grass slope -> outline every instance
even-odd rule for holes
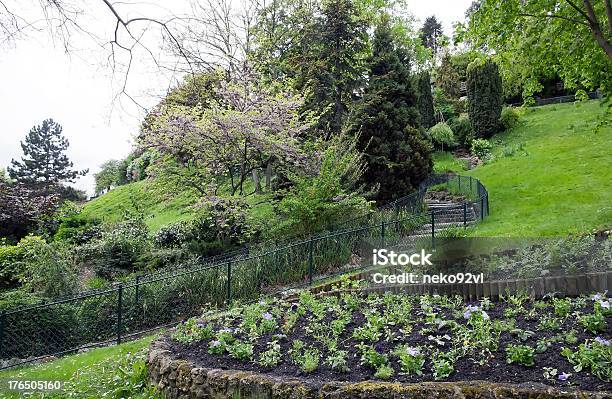
[[[143,180],[118,187],[84,205],[82,215],[86,217],[99,219],[105,222],[112,222],[121,220],[126,210],[141,212],[145,215],[145,222],[152,231],[157,231],[162,226],[178,221],[191,219],[194,214],[193,205],[197,203],[199,195],[196,191],[185,187],[178,187],[174,193],[165,193],[153,180]],[[261,195],[252,195],[245,197],[245,201],[251,206],[251,215],[257,220],[269,220],[275,214],[267,193]]]
[[[49,363],[0,371],[0,397],[9,399],[25,397],[20,393],[7,390],[9,380],[32,381],[42,380],[49,381],[64,381],[65,390],[52,393],[38,394],[27,397],[40,398],[122,398],[156,398],[147,385],[143,368],[147,347],[155,336],[151,336],[116,346],[94,349],[84,353],[64,357]]]
[[[490,217],[476,228],[474,234],[480,236],[549,236],[564,235],[612,227],[612,205],[610,198],[612,191],[612,169],[611,165],[612,143],[612,127],[608,125],[597,132],[595,128],[603,111],[598,101],[590,101],[586,103],[553,105],[530,109],[521,119],[520,125],[512,130],[493,137],[495,160],[468,172],[481,180],[490,192]]]

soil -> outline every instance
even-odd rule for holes
[[[554,331],[538,331],[537,326],[541,317],[530,320],[521,315],[516,317],[516,328],[533,331],[535,334],[522,343],[516,336],[506,332],[501,333],[498,350],[494,352],[486,364],[480,365],[468,357],[458,359],[455,364],[455,372],[441,381],[456,381],[483,380],[493,382],[522,383],[531,382],[544,384],[561,388],[595,391],[612,392],[612,384],[604,382],[588,372],[584,371],[578,373],[573,370],[572,366],[560,353],[562,345],[575,350],[579,344],[596,336],[579,326],[574,316],[567,317],[559,329]],[[211,368],[255,371],[277,376],[298,377],[314,384],[322,384],[329,381],[346,381],[355,382],[375,379],[374,371],[360,364],[360,355],[355,345],[357,341],[352,338],[353,328],[363,325],[366,317],[358,310],[353,313],[353,319],[338,340],[343,349],[349,351],[348,362],[349,372],[343,373],[335,371],[324,363],[326,350],[300,327],[307,321],[302,316],[286,339],[280,341],[283,360],[277,367],[267,369],[253,362],[243,362],[224,355],[212,355],[207,352],[209,340],[197,341],[186,345],[173,340],[169,340],[176,358],[192,361],[197,366]],[[508,344],[522,344],[534,347],[539,339],[548,338],[575,328],[578,340],[576,344],[554,343],[546,352],[535,355],[535,366],[529,367],[507,363],[505,349]],[[303,373],[293,362],[288,353],[292,343],[296,339],[302,340],[308,347],[317,347],[322,354],[317,371],[307,374]],[[425,335],[420,334],[421,328],[425,327],[425,322],[416,322],[410,334],[391,344],[383,340],[374,345],[380,353],[390,354],[397,345],[403,343],[423,346],[432,344]],[[411,383],[423,381],[434,381],[430,368],[430,359],[426,360],[422,376],[400,374],[399,360],[394,356],[389,356],[390,364],[396,371],[392,381]],[[572,374],[567,382],[561,382],[556,379],[548,380],[543,377],[543,367],[551,367],[563,372]],[[273,335],[283,333],[279,331],[261,336],[255,341],[254,359],[258,358],[260,353],[266,350],[266,345],[271,339]],[[503,313],[506,303],[495,303],[493,309],[487,311],[492,320],[505,319]],[[447,309],[436,308],[444,320],[454,319],[452,312]],[[607,317],[607,331],[599,335],[607,339],[612,339],[611,319]],[[434,333],[438,335],[448,334],[452,336],[451,329],[447,328]],[[239,319],[227,323],[232,327],[238,327]],[[328,323],[333,319],[329,312],[323,323]],[[552,308],[548,308],[539,314],[552,314]],[[418,315],[418,305],[414,304],[413,314]],[[590,309],[583,309],[584,313],[590,311],[593,305],[589,300]],[[399,334],[399,327],[395,326],[391,329]],[[378,305],[378,310],[382,312],[385,305]],[[216,330],[228,325],[215,325]],[[464,324],[466,320],[456,319],[458,323]],[[523,306],[527,309],[532,309],[529,303]]]

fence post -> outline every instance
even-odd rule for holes
[[[472,176],[469,176],[469,180],[470,192],[470,196],[472,193]]]
[[[118,295],[117,316],[117,344],[121,344],[122,322],[122,310],[123,288],[123,284],[119,282],[118,289]]]
[[[459,175],[458,176],[458,191],[461,192],[461,177],[463,176]]]
[[[232,263],[233,262],[229,261],[227,263],[227,304],[229,305],[231,302],[231,279]]]
[[[384,219],[381,225],[381,248],[384,248],[385,246],[385,222]]]
[[[431,228],[432,244],[432,248],[436,247],[435,246],[435,214],[432,210],[431,215]]]
[[[312,238],[309,242],[309,252],[308,265],[309,281],[309,285],[311,285],[312,287],[313,279],[313,244],[314,240]]]
[[[486,206],[487,212],[487,216],[489,216],[489,200],[488,191],[486,194],[485,200],[486,198]]]
[[[3,310],[0,314],[0,358],[2,358],[3,349],[3,345],[4,333],[6,322],[6,312],[7,311]]]
[[[463,205],[463,221],[464,229],[466,229],[467,223],[467,202],[464,202]]]
[[[140,297],[140,292],[139,288],[141,276],[139,273],[135,278],[135,305],[138,306]]]
[[[480,198],[480,217],[482,221],[484,218],[484,198],[482,195]]]

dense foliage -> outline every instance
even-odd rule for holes
[[[502,83],[497,64],[488,58],[486,61],[476,60],[468,67],[467,91],[468,95],[468,113],[476,137],[483,138],[489,138],[499,130],[499,122],[501,114],[503,100]]]
[[[355,113],[352,130],[359,136],[358,149],[364,152],[367,166],[363,179],[368,185],[380,184],[377,199],[388,201],[414,190],[423,179],[431,172],[432,164],[429,147],[420,136],[418,118],[417,97],[411,81],[406,56],[393,42],[393,37],[388,20],[383,20],[374,33],[373,54],[370,60],[370,79],[361,104]]]
[[[507,94],[521,93],[526,100],[543,88],[542,79],[560,76],[566,88],[578,89],[582,87],[592,90],[600,87],[606,92],[610,94],[612,70],[612,46],[610,42],[610,1],[597,1],[587,0],[580,2],[566,0],[553,2],[546,0],[523,1],[519,0],[508,0],[501,2],[494,0],[485,0],[480,2],[476,10],[471,14],[464,32],[472,47],[494,50],[504,79],[505,90]]]

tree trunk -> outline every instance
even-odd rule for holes
[[[262,190],[261,185],[259,173],[258,169],[253,169],[252,172],[253,181],[254,185],[255,193],[257,194],[261,194]]]
[[[602,31],[598,20],[593,7],[589,0],[583,0],[583,4],[585,5],[587,16],[588,24],[593,35],[598,44],[605,52],[609,60],[612,60],[612,44],[607,40]],[[606,2],[606,11],[608,15],[609,4]]]
[[[271,191],[271,181],[273,169],[272,165],[272,161],[273,160],[269,159],[266,166],[265,177],[265,187],[266,191]]]

